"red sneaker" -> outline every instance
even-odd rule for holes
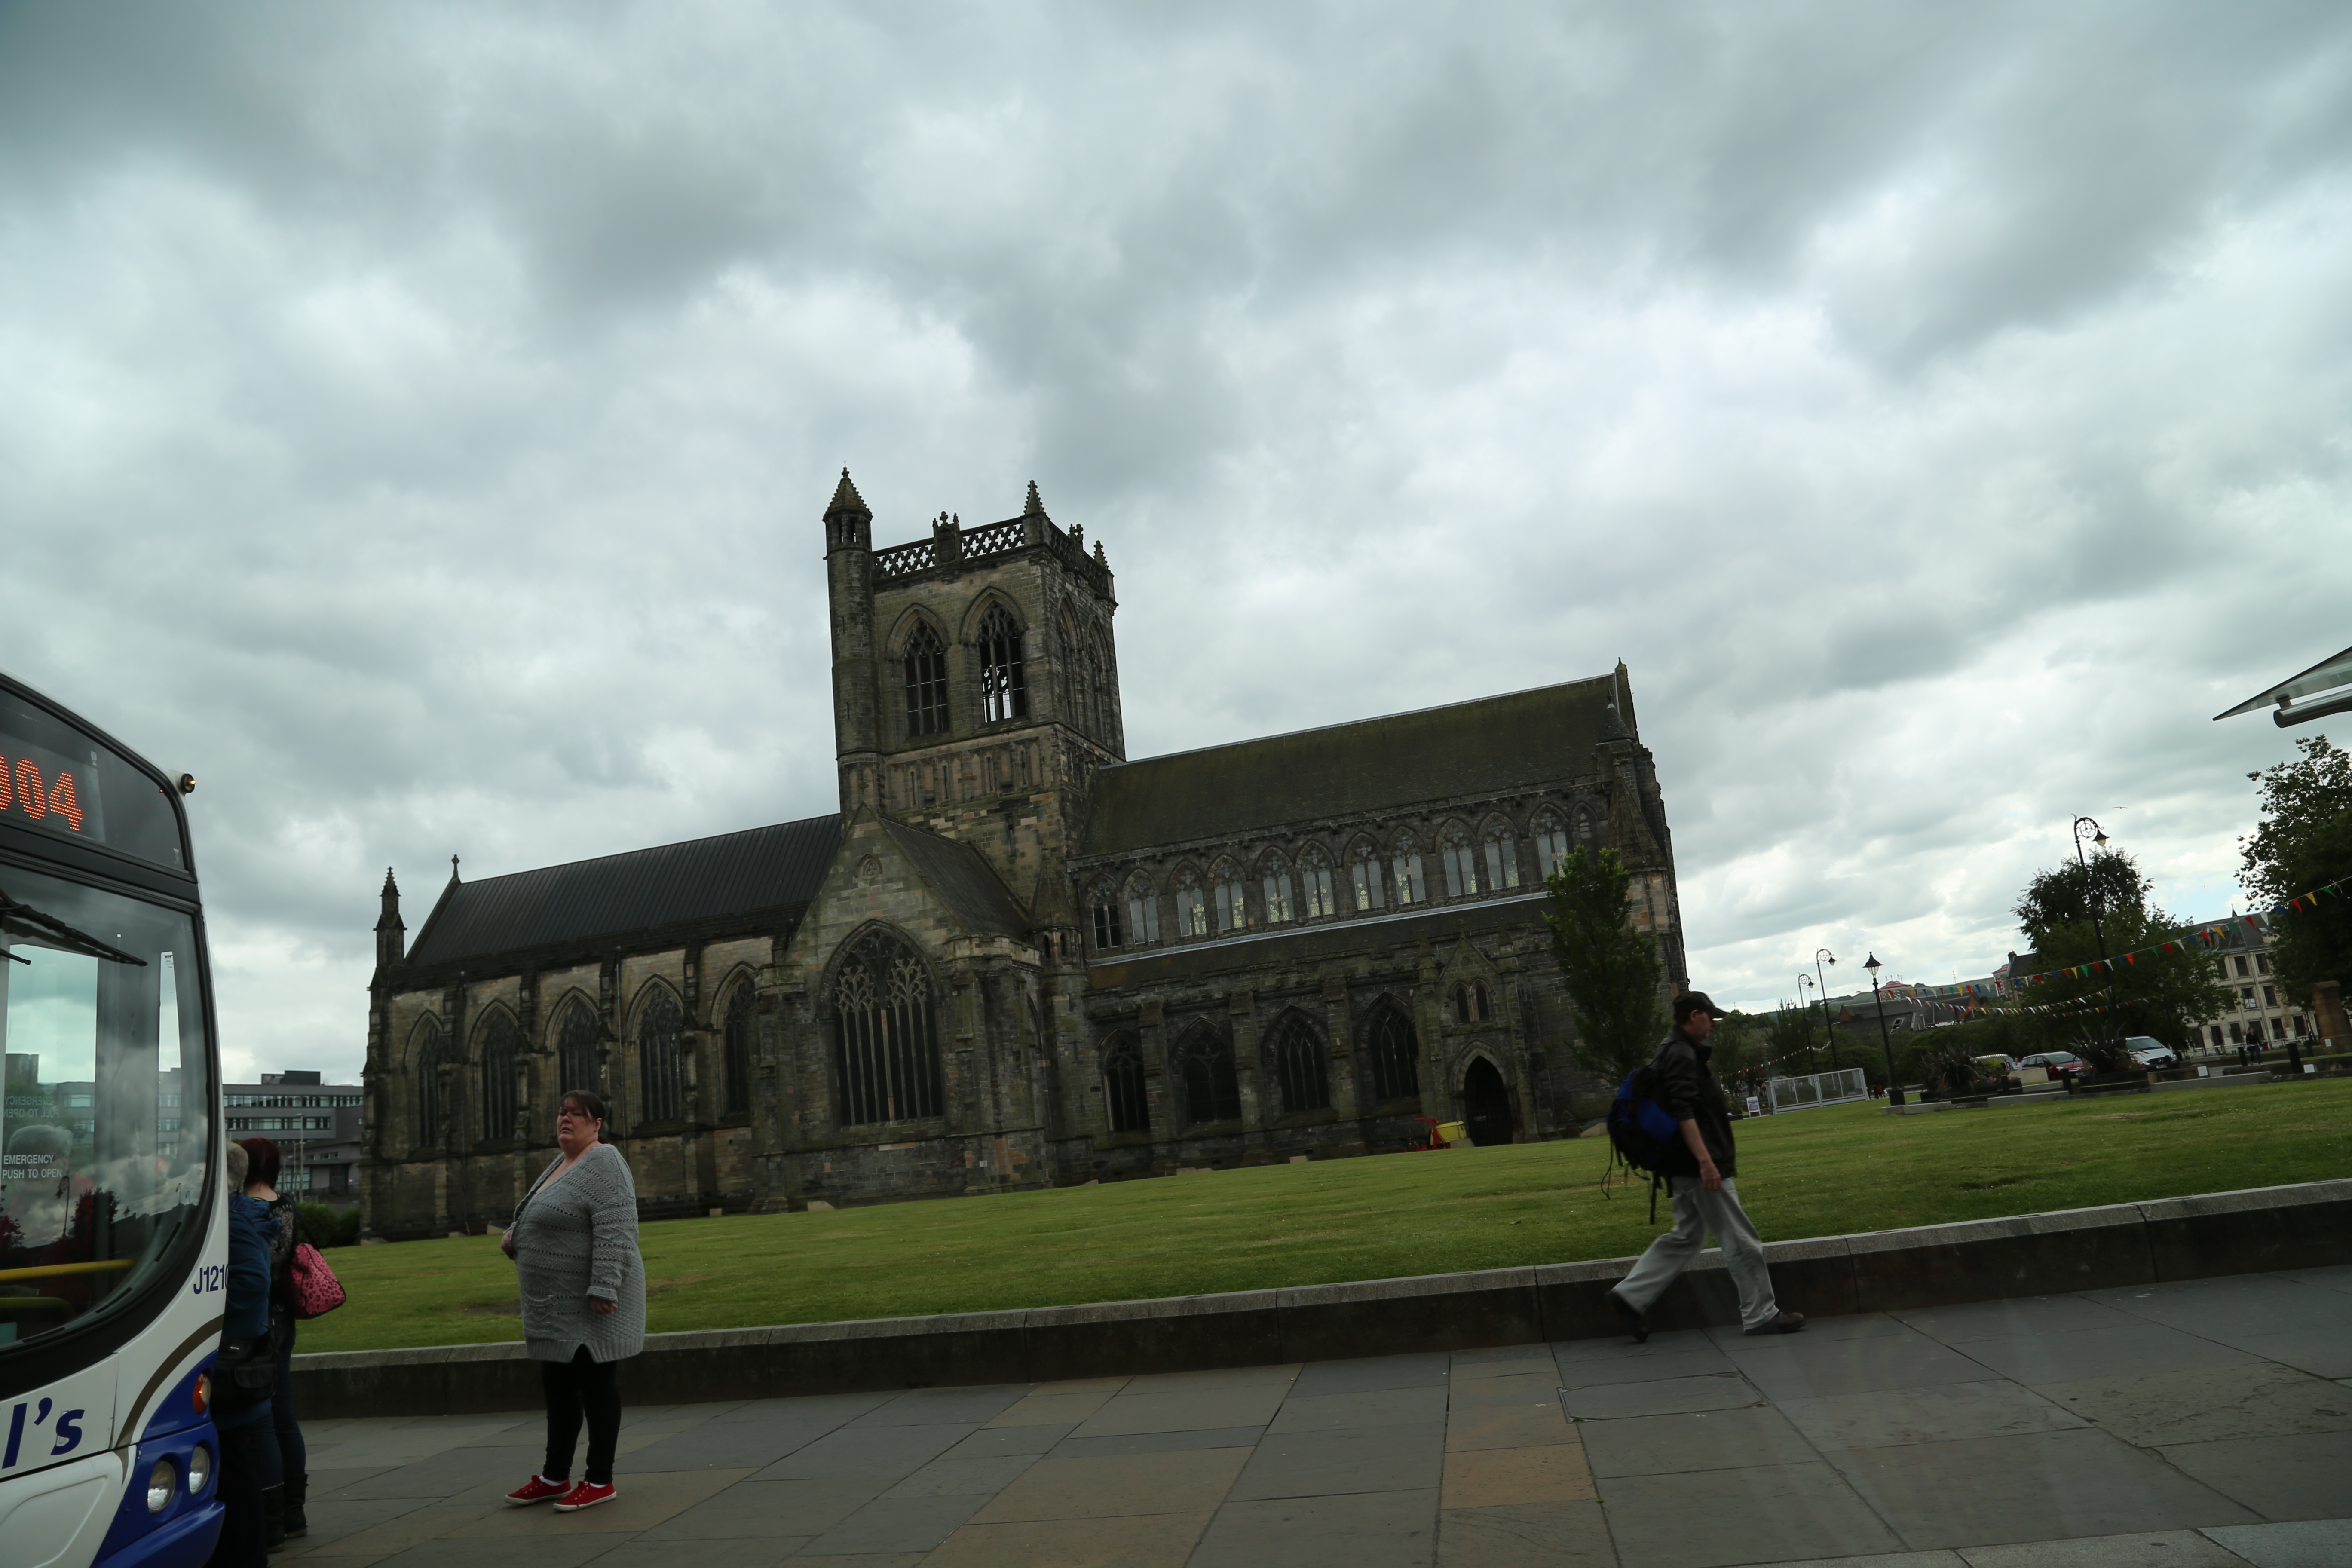
[[[551,1483],[535,1474],[525,1485],[508,1494],[507,1500],[510,1505],[527,1506],[564,1496],[572,1489],[569,1482]]]
[[[555,1504],[555,1511],[561,1513],[579,1510],[611,1500],[616,1495],[616,1488],[610,1483],[599,1485],[582,1480]]]

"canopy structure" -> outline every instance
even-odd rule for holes
[[[2273,708],[2274,723],[2281,727],[2352,710],[2352,648],[2347,648],[2216,716],[2216,721],[2267,707]]]

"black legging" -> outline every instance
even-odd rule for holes
[[[584,1480],[594,1485],[611,1484],[621,1416],[621,1403],[616,1379],[617,1363],[597,1363],[583,1345],[570,1363],[541,1363],[548,1413],[548,1444],[542,1477],[551,1482],[567,1480],[583,1412],[590,1430]]]

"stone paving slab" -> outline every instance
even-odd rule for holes
[[[540,1458],[537,1414],[335,1419],[311,1426],[311,1531],[278,1560],[288,1568],[1503,1568],[1538,1563],[1571,1568],[2347,1568],[2352,1545],[2352,1268],[2307,1269],[1822,1319],[1798,1337],[1757,1342],[1721,1329],[1656,1333],[1647,1344],[1594,1340],[1143,1376],[669,1405],[625,1414],[614,1502],[569,1517],[503,1503]]]

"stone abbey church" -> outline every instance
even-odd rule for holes
[[[583,1086],[604,1094],[647,1217],[945,1196],[1408,1148],[1431,1121],[1464,1121],[1478,1143],[1543,1139],[1571,1131],[1601,1086],[1576,1066],[1572,1022],[1542,922],[1543,873],[1575,844],[1617,847],[1635,874],[1633,920],[1660,940],[1670,976],[1685,973],[1670,836],[1650,753],[1641,745],[1627,672],[1157,758],[1127,760],[1108,560],[1047,516],[1033,484],[1021,516],[971,529],[944,515],[918,541],[875,550],[870,513],[845,472],[824,514],[839,794],[837,814],[474,881],[453,875],[410,945],[393,879],[383,886],[366,1058],[364,1228],[386,1239],[500,1225],[551,1152],[559,1094]]]

